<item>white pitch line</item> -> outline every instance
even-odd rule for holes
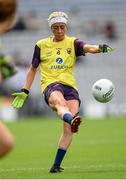
[[[64,169],[82,169],[86,171],[87,170],[94,168],[103,168],[101,167],[108,168],[125,168],[126,170],[126,164],[117,164],[119,165],[114,164],[110,164],[102,165],[104,164],[101,164],[97,165],[89,165],[85,167],[79,166],[73,165],[75,166],[67,166],[69,167],[64,166]],[[5,172],[20,171],[35,171],[40,170],[38,171],[43,170],[49,170],[49,167],[45,167],[35,168],[30,167],[28,168],[8,168],[4,169],[6,168],[2,168],[1,167],[0,172]]]

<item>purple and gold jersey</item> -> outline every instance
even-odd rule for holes
[[[68,37],[67,35],[63,41],[55,42],[53,42],[53,37],[51,36],[47,38],[39,41],[38,41],[36,45],[32,62],[33,67],[37,68],[39,65],[40,69],[40,75],[42,90],[44,91],[46,87],[50,84],[55,82],[59,82],[65,85],[71,86],[77,90],[77,87],[76,82],[74,76],[74,67],[76,60],[76,56],[83,55],[84,55],[83,48],[84,42],[80,41],[79,41],[74,37]]]

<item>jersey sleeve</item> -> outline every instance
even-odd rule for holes
[[[83,48],[83,47],[86,43],[85,42],[78,39],[75,39],[74,43],[75,53],[76,56],[81,56],[81,55],[85,56],[85,54]]]
[[[39,66],[40,60],[40,48],[36,45],[34,49],[34,52],[32,60],[32,65],[35,69],[36,68]]]

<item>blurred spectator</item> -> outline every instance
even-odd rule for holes
[[[116,28],[113,22],[111,21],[107,21],[104,26],[103,29],[104,27],[103,32],[104,34],[107,39],[112,40],[116,39],[117,37],[116,32]]]
[[[35,11],[30,11],[26,18],[26,26],[28,30],[32,30],[35,31],[40,29],[40,27],[41,23]]]
[[[17,20],[16,24],[15,25],[12,30],[19,31],[23,31],[27,29],[27,28],[24,17],[22,16],[20,16]]]
[[[85,29],[86,35],[90,37],[98,35],[101,33],[101,29],[100,26],[99,26],[97,21],[95,20],[90,20],[86,25]]]

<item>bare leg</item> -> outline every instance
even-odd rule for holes
[[[59,91],[56,91],[52,92],[49,98],[49,106],[57,112],[57,113],[60,117],[62,119],[64,114],[66,113],[70,113],[71,115],[71,113],[68,106],[67,102],[64,98],[61,92]]]
[[[52,92],[49,98],[49,103],[50,107],[57,111],[57,114],[62,118],[65,113],[70,113],[73,117],[79,110],[79,101],[77,100],[72,100],[66,101],[63,96],[61,92],[59,91],[55,91],[53,92]],[[69,123],[65,122],[63,122],[63,132],[59,141],[59,148],[65,149],[66,150],[68,148],[71,143],[73,134],[71,131],[71,127]]]
[[[63,132],[60,139],[59,144],[59,148],[68,149],[69,145],[70,145],[72,140],[73,134],[71,131],[71,127],[70,124],[69,124],[65,122],[64,121]],[[79,104],[78,100],[69,100],[68,102],[67,100],[67,104],[69,108],[69,109],[73,116],[79,111]]]
[[[67,121],[66,123],[63,117],[66,113],[70,114],[72,120],[74,115],[78,112],[79,107],[79,103],[78,100],[72,100],[66,101],[63,96],[61,92],[59,91],[55,91],[53,92],[52,92],[49,98],[49,103],[50,107],[54,109],[60,117],[64,120],[63,123],[63,132],[59,141],[58,147],[56,155],[53,166],[51,167],[50,172],[53,173],[62,172],[63,169],[60,166],[61,163],[66,153],[66,152],[72,141],[73,133],[71,130],[71,124]]]

